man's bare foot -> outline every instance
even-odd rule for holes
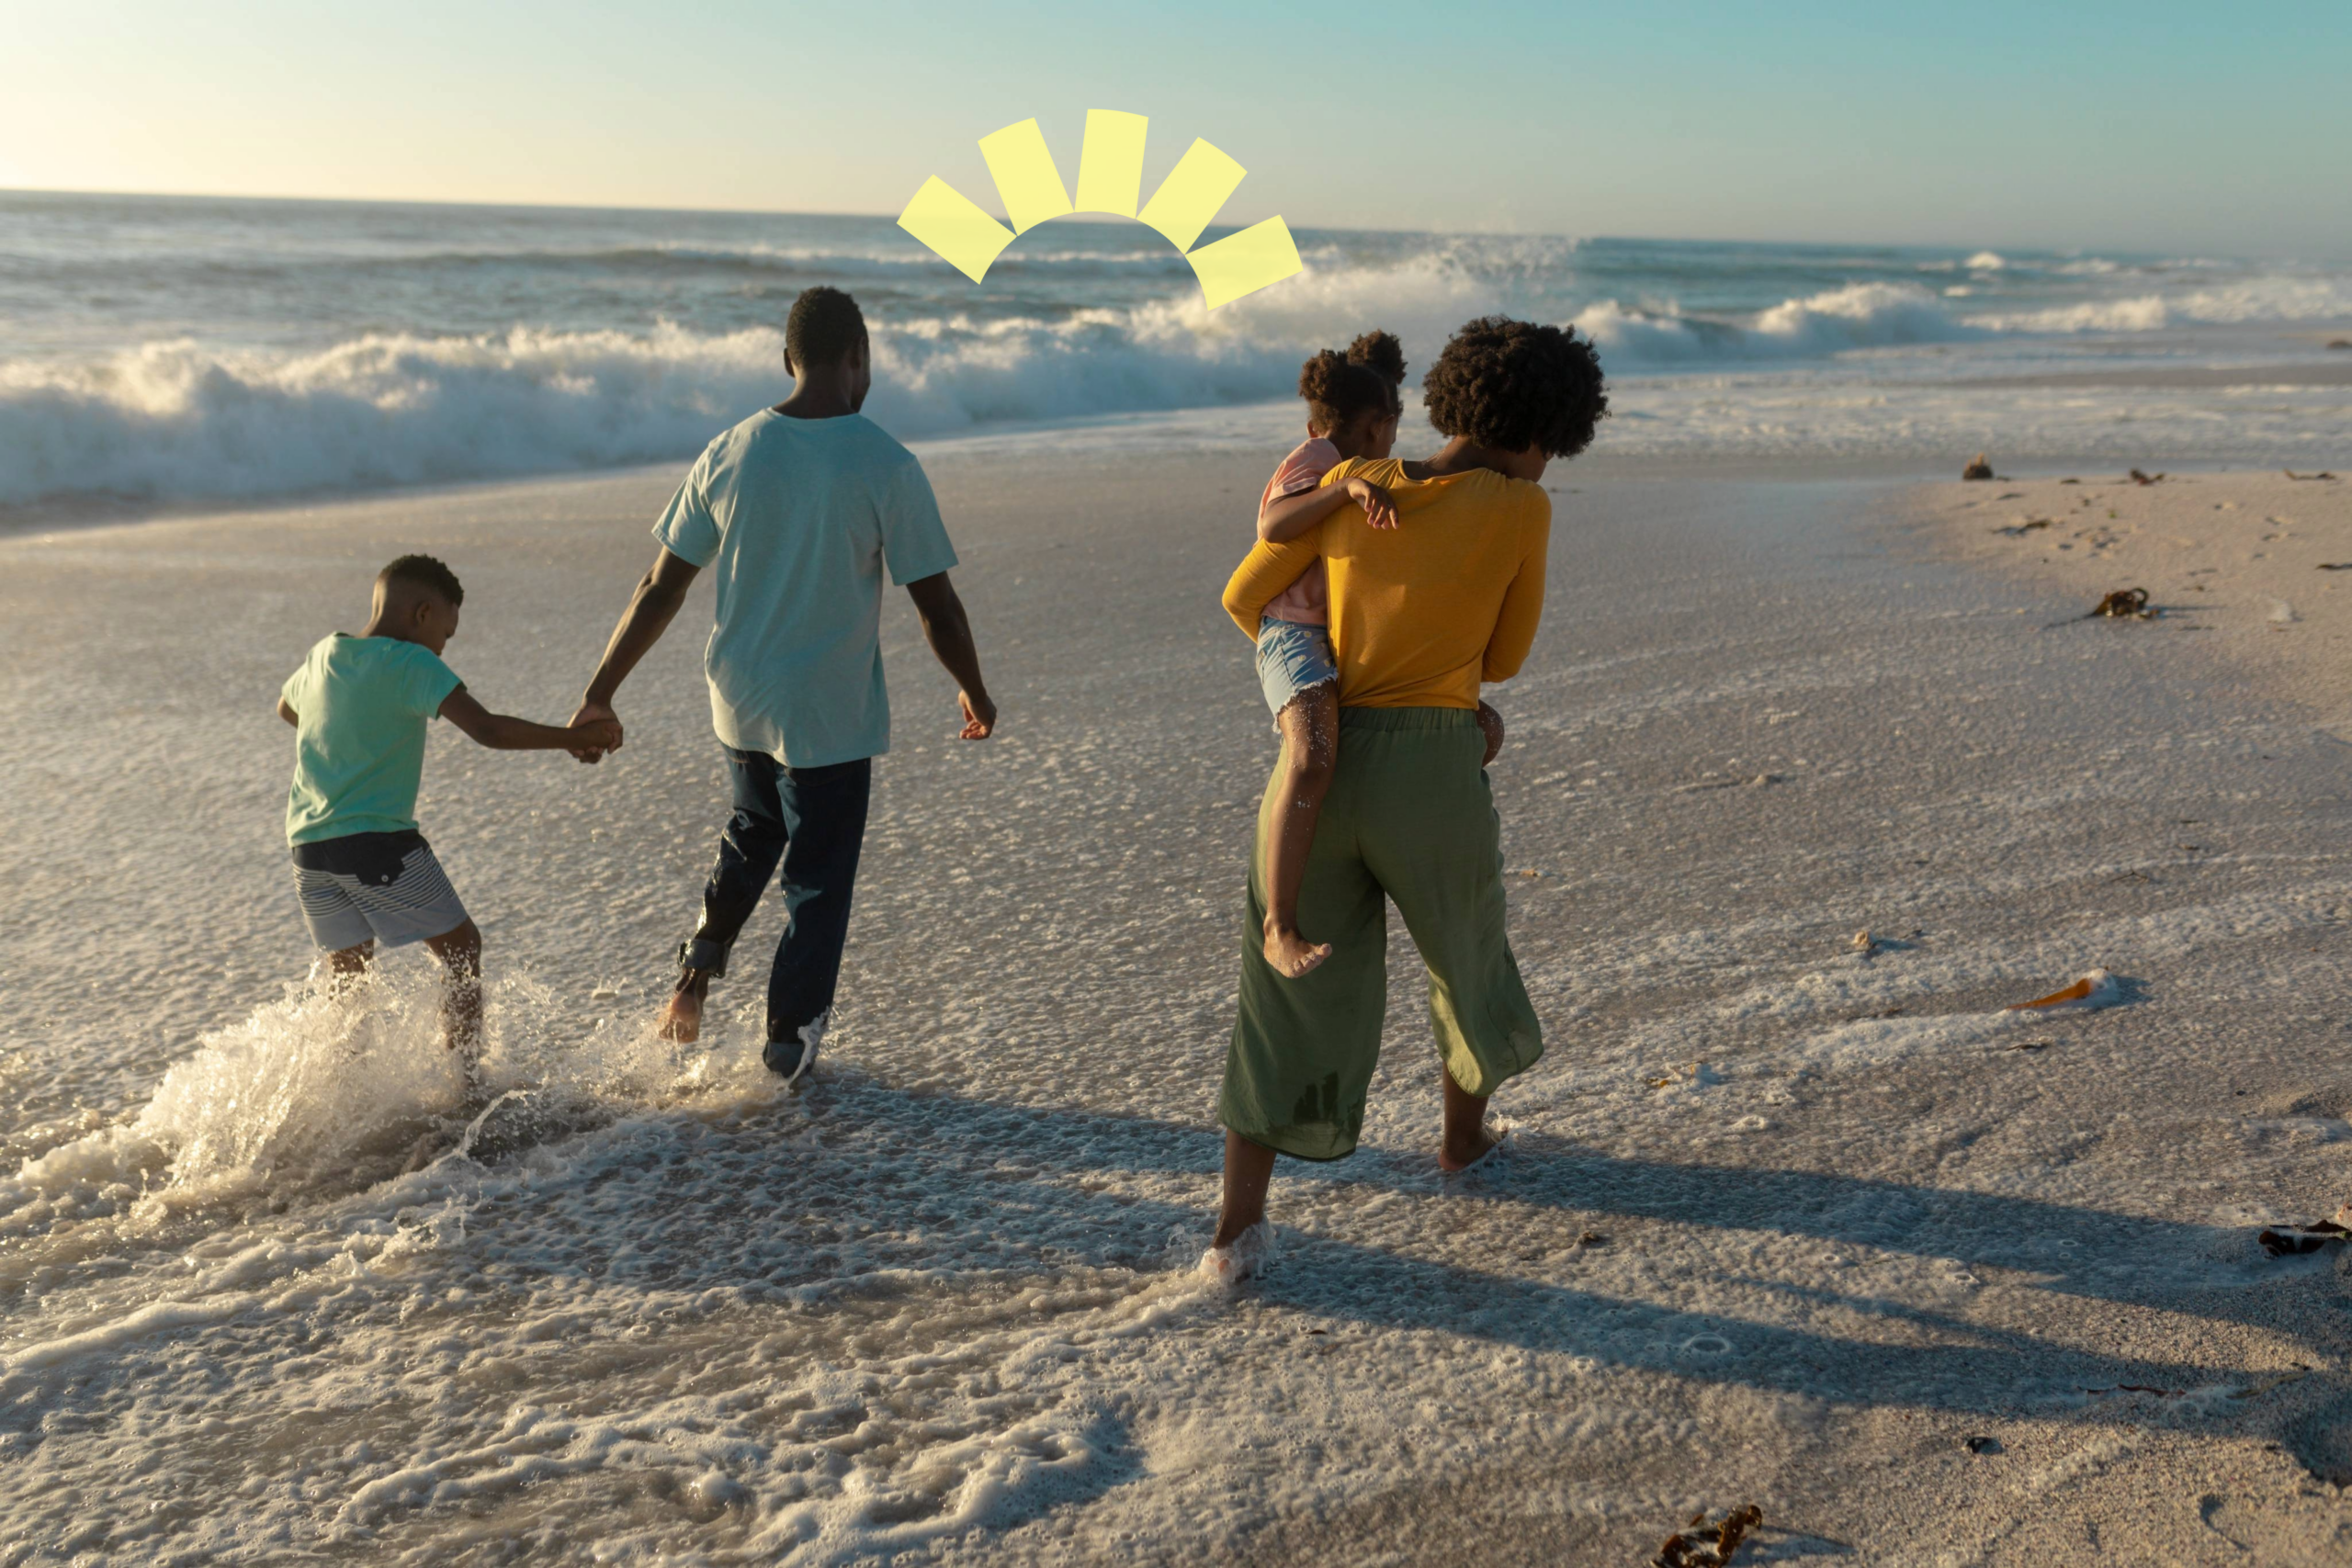
[[[1498,1149],[1505,1148],[1510,1141],[1508,1129],[1483,1123],[1470,1130],[1469,1134],[1451,1134],[1441,1145],[1438,1163],[1445,1174],[1460,1174],[1485,1161]]]
[[[1283,931],[1273,928],[1270,923],[1265,932],[1263,953],[1266,962],[1286,978],[1298,978],[1317,968],[1331,955],[1333,949],[1329,943],[1310,943],[1295,930]]]
[[[697,1042],[704,998],[700,987],[682,985],[673,993],[661,1016],[659,1037],[669,1042],[689,1043]]]

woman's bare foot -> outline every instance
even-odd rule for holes
[[[1310,943],[1295,930],[1282,931],[1273,928],[1270,922],[1265,931],[1263,952],[1266,962],[1286,978],[1299,978],[1318,966],[1331,955],[1333,949],[1329,943]]]
[[[1451,1130],[1440,1147],[1439,1157],[1440,1168],[1449,1174],[1457,1174],[1483,1158],[1496,1147],[1499,1140],[1484,1125],[1472,1127],[1466,1135]]]
[[[1441,1067],[1440,1076],[1443,1108],[1442,1131],[1439,1158],[1442,1170],[1447,1174],[1458,1174],[1490,1155],[1507,1134],[1507,1126],[1487,1127],[1487,1097],[1469,1095],[1454,1080],[1451,1073]]]
[[[1261,1220],[1225,1245],[1212,1247],[1204,1252],[1195,1267],[1195,1275],[1206,1282],[1232,1289],[1260,1276],[1276,1254],[1276,1237],[1272,1225]]]

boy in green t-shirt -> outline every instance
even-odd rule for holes
[[[412,554],[394,560],[376,576],[370,619],[356,637],[338,632],[319,642],[282,688],[276,712],[297,730],[296,764],[285,820],[305,923],[334,976],[349,976],[366,968],[379,942],[389,948],[424,941],[446,968],[445,1043],[466,1053],[469,1072],[480,1041],[480,935],[420,831],[414,817],[429,717],[445,717],[480,744],[501,750],[567,750],[578,756],[618,748],[623,737],[616,720],[595,720],[560,728],[487,712],[438,656],[458,629],[464,590],[452,571],[435,558]]]

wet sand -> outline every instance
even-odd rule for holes
[[[2018,376],[1973,378],[1964,382],[1943,383],[1978,388],[2054,389],[2256,389],[2274,387],[2325,387],[2352,385],[2352,354],[2343,354],[2332,361],[2314,363],[2269,363],[2235,367],[2185,367],[2141,366],[2108,371],[2044,372]]]
[[[2266,1262],[2251,1230],[2352,1196],[2352,894],[2344,751],[2315,686],[2282,685],[2260,651],[2329,632],[2324,573],[2277,632],[2256,596],[2287,540],[2179,527],[2233,583],[2199,615],[2043,630],[2128,577],[2180,604],[2191,570],[2154,571],[2175,496],[2277,513],[2321,557],[2319,485],[2264,497],[2215,478],[2093,502],[2097,519],[2011,537],[1981,531],[2080,489],[1967,486],[1964,526],[1887,481],[1775,482],[1598,464],[1558,470],[1551,605],[1526,673],[1494,694],[1514,734],[1495,771],[1519,953],[1550,1050],[1497,1100],[1522,1151],[1497,1179],[1451,1184],[1434,1168],[1437,1093],[1417,967],[1395,934],[1390,1030],[1362,1153],[1329,1168],[1283,1163],[1272,1198],[1284,1251],[1261,1286],[1227,1299],[1187,1277],[1216,1199],[1215,1092],[1231,1013],[1244,854],[1273,740],[1216,590],[1242,548],[1265,454],[1069,460],[978,450],[931,460],[1005,728],[985,747],[953,742],[952,694],[896,595],[885,619],[899,739],[881,771],[838,1029],[807,1092],[778,1096],[755,1066],[757,961],[723,984],[708,1050],[666,1050],[646,1034],[724,809],[697,663],[707,589],[622,695],[629,747],[597,770],[433,739],[424,822],[487,935],[496,1075],[519,1095],[458,1154],[414,965],[393,964],[379,1021],[358,1031],[280,991],[307,961],[277,836],[288,749],[270,698],[311,640],[359,616],[368,574],[402,548],[445,554],[470,592],[451,661],[492,707],[560,717],[643,564],[668,473],[490,488],[0,541],[0,706],[12,744],[0,848],[0,1516],[28,1555],[443,1562],[463,1553],[731,1561],[1631,1562],[1696,1510],[1758,1504],[1770,1562],[2340,1562],[2352,1543],[2352,1326],[2335,1257]],[[2099,966],[2120,977],[2114,1007],[2041,1017],[1999,1011]]]

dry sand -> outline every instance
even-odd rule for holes
[[[1984,529],[2077,502],[2076,487],[1971,486],[1921,532],[1885,483],[1750,482],[1582,463],[1558,472],[1551,606],[1526,673],[1495,695],[1514,733],[1496,770],[1519,952],[1550,1052],[1498,1100],[1521,1151],[1496,1180],[1439,1179],[1433,1064],[1410,948],[1393,942],[1391,1026],[1363,1152],[1330,1168],[1283,1162],[1272,1197],[1286,1248],[1261,1286],[1227,1299],[1186,1276],[1216,1200],[1216,1087],[1231,1014],[1249,823],[1273,747],[1240,640],[1216,605],[1269,455],[1070,461],[1035,450],[932,457],[1005,728],[985,747],[951,742],[952,698],[895,600],[886,621],[899,742],[882,768],[839,1026],[808,1092],[778,1096],[755,1066],[757,961],[725,984],[708,1051],[667,1051],[646,1033],[724,808],[696,659],[707,591],[623,694],[629,748],[596,771],[434,739],[424,817],[488,936],[495,1072],[519,1093],[460,1155],[450,1125],[411,964],[362,1023],[280,991],[306,961],[277,834],[288,748],[269,697],[312,638],[356,616],[368,572],[399,548],[447,555],[472,590],[452,661],[495,708],[563,713],[639,570],[668,473],[483,489],[0,541],[0,719],[11,744],[1,840],[0,1517],[10,1562],[200,1560],[1454,1563],[1638,1562],[1694,1509],[1760,1505],[1759,1563],[2343,1562],[2352,1549],[2352,1316],[2336,1258],[2266,1262],[2251,1231],[2352,1195],[2352,882],[2344,750],[2260,659],[2332,635],[2328,486],[2098,485],[2092,517],[2010,540]],[[2044,630],[2099,590],[2140,581],[2198,615]],[[1999,1011],[2098,966],[2120,976],[2114,1007],[2040,1018]],[[2301,619],[2268,620],[2269,571]],[[2204,549],[2232,586],[2193,592]]]
[[[2175,473],[2143,470],[2154,483],[2109,473],[1938,485],[1916,497],[1948,552],[2093,607],[2112,591],[2144,587],[2153,618],[2131,623],[2153,635],[2200,634],[2225,658],[2329,720],[2352,717],[2352,471]]]

